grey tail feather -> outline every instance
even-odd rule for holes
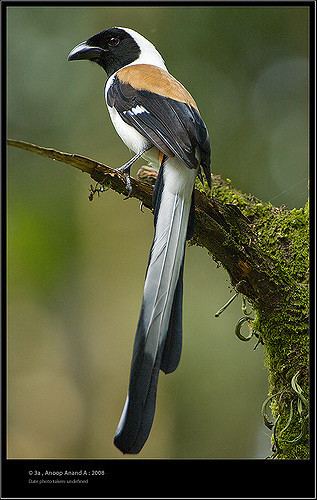
[[[167,374],[176,370],[180,360],[182,347],[182,314],[183,292],[183,280],[184,256],[177,285],[174,296],[169,325],[160,367],[163,372]]]
[[[181,320],[182,288],[182,279],[186,234],[190,208],[190,200],[184,200],[178,195],[164,195],[163,168],[161,167],[159,174],[159,190],[155,200],[155,236],[151,251],[145,284],[143,301],[135,338],[128,394],[123,412],[115,434],[114,443],[123,453],[138,453],[142,448],[148,437],[154,419],[158,378],[160,367],[168,372],[173,370],[178,364],[181,346]],[[173,323],[177,328],[177,335],[172,334]],[[161,203],[164,203],[164,210],[160,211]]]
[[[183,276],[186,244],[185,244],[183,259],[175,292],[174,297],[167,336],[165,344],[160,369],[166,374],[171,373],[176,370],[180,360],[182,348],[182,320],[183,298]],[[188,240],[193,237],[194,229],[194,215],[195,211],[194,192],[193,192],[186,239]]]

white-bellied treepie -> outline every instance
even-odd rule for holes
[[[129,177],[131,165],[141,156],[151,164],[160,167],[154,191],[154,222],[155,232],[147,268],[142,305],[135,338],[128,393],[121,418],[116,431],[114,443],[124,453],[139,453],[148,437],[154,417],[159,370],[169,373],[175,370],[179,362],[182,344],[182,305],[184,256],[186,239],[191,238],[193,233],[194,209],[193,189],[196,175],[201,176],[202,168],[209,186],[211,185],[210,160],[210,144],[208,132],[194,100],[187,90],[169,73],[161,56],[152,43],[131,29],[115,27],[100,32],[75,47],[68,56],[69,60],[87,59],[95,62],[103,68],[109,77],[105,86],[105,100],[115,129],[128,148],[136,155],[120,168]],[[132,189],[128,181],[127,188]]]

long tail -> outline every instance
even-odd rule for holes
[[[114,443],[123,453],[138,453],[142,448],[150,432],[155,412],[156,394],[159,371],[161,369],[167,373],[175,369],[180,357],[182,329],[182,280],[185,246],[189,216],[191,211],[192,194],[196,172],[174,159],[168,159],[160,169],[156,190],[154,215],[155,233],[150,255],[144,288],[143,300],[134,345],[128,394],[122,414],[115,434]]]
[[[185,252],[185,247],[182,263],[174,297],[170,318],[169,326],[166,339],[160,367],[161,370],[167,374],[173,372],[178,366],[180,359],[182,347],[182,316],[183,294],[183,276]],[[194,214],[195,208],[194,199],[194,195],[192,195],[192,199],[188,224],[187,231],[186,240],[193,238],[194,228]]]

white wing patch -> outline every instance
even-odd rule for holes
[[[137,107],[131,108],[130,113],[134,113],[132,114],[136,115],[143,113],[147,113],[148,115],[149,111],[147,109],[140,105],[135,106]]]

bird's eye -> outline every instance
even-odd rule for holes
[[[119,38],[115,37],[113,37],[109,40],[108,44],[109,46],[114,47],[118,45],[120,41]]]

